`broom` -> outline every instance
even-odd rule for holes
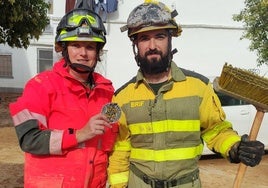
[[[240,99],[254,105],[257,111],[251,128],[249,136],[249,140],[256,140],[265,112],[267,112],[268,108],[268,79],[257,75],[248,71],[233,67],[232,65],[224,64],[220,77],[215,78],[213,82],[213,86],[216,91],[220,92],[238,99]],[[241,187],[243,177],[246,171],[247,166],[240,162],[234,183],[233,188],[237,188]]]

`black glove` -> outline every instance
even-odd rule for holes
[[[244,135],[241,137],[241,141],[237,143],[233,146],[229,152],[229,159],[231,163],[237,163],[241,162],[248,166],[254,167],[255,166],[259,164],[265,152],[264,151],[264,144],[259,141],[249,141],[248,135]]]

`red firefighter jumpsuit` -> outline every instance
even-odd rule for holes
[[[117,124],[113,124],[112,128],[105,128],[105,134],[96,137],[83,143],[78,144],[75,135],[75,129],[79,129],[83,127],[92,116],[100,112],[103,105],[110,102],[114,92],[114,89],[111,82],[103,77],[99,74],[93,73],[95,83],[95,87],[92,89],[86,87],[69,75],[67,68],[63,67],[64,61],[63,59],[54,65],[53,70],[44,72],[36,76],[27,83],[22,96],[15,102],[10,104],[10,111],[13,119],[20,145],[25,154],[24,185],[26,187],[34,188],[51,187],[56,188],[60,187],[69,188],[78,188],[82,187],[95,188],[105,187],[107,176],[106,171],[108,163],[108,153],[112,149],[118,129]]]

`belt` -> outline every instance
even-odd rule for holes
[[[159,180],[148,176],[137,168],[137,167],[132,164],[130,164],[130,168],[133,173],[138,177],[144,181],[144,183],[151,185],[152,188],[168,188],[179,185],[185,184],[190,182],[194,183],[193,182],[199,178],[199,170],[197,169],[192,172],[185,175],[177,179],[171,180]]]

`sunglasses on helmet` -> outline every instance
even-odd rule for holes
[[[89,26],[93,31],[98,32],[102,32],[106,35],[106,31],[102,21],[98,14],[90,10],[86,9],[73,9],[73,10],[66,14],[62,19],[57,29],[57,31],[59,31],[63,29],[70,30],[74,30],[79,27],[83,26],[83,24],[85,24]]]

